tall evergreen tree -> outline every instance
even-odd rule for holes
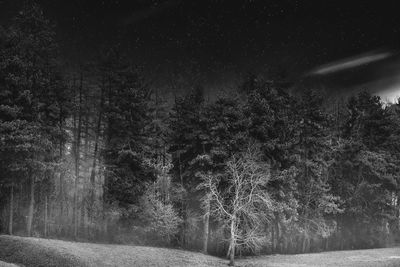
[[[326,215],[333,214],[341,211],[339,204],[339,197],[331,194],[330,189],[327,164],[327,160],[329,160],[330,150],[329,141],[330,143],[329,129],[331,117],[324,111],[322,96],[311,90],[306,90],[302,95],[298,105],[296,106],[298,114],[298,142],[296,146],[296,152],[298,169],[296,194],[299,204],[299,227],[303,233],[302,238],[301,251],[305,252],[309,251],[312,245],[311,241],[313,237],[328,237],[334,230],[332,223],[327,220]]]
[[[10,159],[9,164],[2,165],[8,170],[3,173],[10,177],[9,171],[16,172],[13,176],[29,181],[29,201],[27,219],[27,234],[31,236],[33,219],[35,211],[35,183],[48,175],[53,169],[53,164],[56,160],[55,147],[56,141],[64,139],[65,133],[60,126],[63,122],[67,114],[67,105],[68,99],[58,67],[58,57],[53,28],[49,21],[45,18],[41,9],[35,4],[31,5],[27,4],[15,19],[1,42],[0,57],[0,65],[1,71],[0,78],[1,100],[2,112],[1,117],[2,143],[2,155]],[[52,182],[52,178],[48,182]]]
[[[148,107],[150,96],[150,91],[140,74],[140,71],[124,61],[119,53],[118,49],[111,49],[104,66],[106,79],[105,110],[104,114],[106,122],[104,155],[106,167],[104,190],[105,200],[110,203],[115,201],[120,205],[131,204],[136,203],[143,192],[145,180],[153,179],[152,171],[145,165],[145,156],[149,154],[147,150],[146,142],[147,136],[145,130],[145,125],[149,123],[148,112]]]
[[[391,125],[391,117],[388,111],[377,96],[373,96],[366,92],[361,92],[358,96],[354,96],[349,99],[347,107],[348,114],[342,129],[343,138],[337,147],[330,170],[331,176],[330,183],[334,192],[340,196],[345,210],[343,214],[338,215],[338,222],[340,243],[335,245],[341,248],[361,248],[377,246],[384,244],[388,235],[384,227],[395,215],[394,207],[390,205],[393,194],[397,190],[398,180],[398,170],[395,159],[388,148],[389,136]]]

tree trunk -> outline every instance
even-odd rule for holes
[[[85,103],[84,101],[85,108],[83,112],[84,112],[84,122],[83,122],[85,126],[84,133],[84,141],[85,139],[84,146],[84,156],[85,160],[88,158],[89,144],[90,139],[89,132],[90,119],[89,118],[89,111],[90,107],[88,101],[88,93],[86,90],[85,97]]]
[[[203,253],[207,254],[208,250],[208,246],[209,228],[209,224],[210,206],[210,200],[211,199],[207,198],[206,208],[204,216],[204,223],[203,240]]]
[[[108,193],[109,179],[107,171],[102,172],[104,177],[103,190],[102,203],[103,207],[103,211],[105,211],[105,208],[108,203],[109,199]],[[111,77],[112,76],[108,75],[108,95],[107,108],[111,108],[115,103],[112,93],[112,84]],[[112,127],[112,120],[109,116],[107,122],[108,124],[106,136],[105,145],[107,147],[111,144],[112,136],[113,138]],[[105,160],[106,166],[108,160],[106,156]]]
[[[74,189],[73,202],[73,236],[76,240],[77,234],[77,199],[77,181],[78,177],[76,173],[78,172],[79,173],[78,171],[75,171]]]
[[[48,198],[46,195],[45,197],[44,214],[44,237],[47,237],[48,221]]]
[[[183,248],[185,244],[186,220],[186,208],[184,196],[184,193],[182,193],[181,205],[182,211],[182,215],[183,221],[181,235],[181,245]],[[184,187],[182,171],[181,159],[180,155],[180,151],[179,150],[178,155],[179,172],[180,182],[183,189]]]
[[[75,175],[74,188],[73,207],[73,235],[76,240],[77,236],[78,220],[78,215],[77,198],[78,198],[77,194],[78,186],[77,186],[79,174],[78,166],[76,166]],[[80,163],[75,163],[78,164]]]
[[[303,238],[302,247],[302,253],[306,253],[307,251],[308,235],[306,232]]]
[[[93,160],[90,178],[90,206],[89,208],[90,212],[89,217],[89,221],[93,221],[94,219],[94,209],[95,199],[96,181],[96,177],[95,179],[96,174],[97,160],[98,149],[99,139],[101,127],[102,117],[104,102],[104,89],[105,83],[103,78],[103,83],[101,88],[100,97],[100,105],[95,135],[95,140],[93,156]]]
[[[329,250],[329,237],[328,237],[326,238],[325,239],[325,249],[324,247],[325,251],[327,251]]]
[[[58,228],[60,233],[63,232],[64,226],[63,216],[64,212],[64,201],[63,182],[63,170],[60,170],[59,183],[60,183],[59,194],[59,202],[60,208],[58,218]]]
[[[275,237],[275,233],[274,229],[276,228],[272,227],[271,228],[271,252],[274,253],[275,251],[276,246]]]
[[[81,232],[84,236],[86,233],[86,200],[84,196],[82,196],[81,207]],[[84,187],[85,189],[85,186]],[[85,193],[85,190],[84,191]]]
[[[12,183],[10,191],[10,196],[9,219],[8,231],[11,236],[13,233],[13,222],[14,204],[14,187]]]
[[[279,217],[277,217],[275,221],[275,233],[276,243],[275,252],[280,252],[280,234],[279,221]]]
[[[64,171],[61,167],[59,177],[59,196],[58,200],[59,202],[60,208],[58,216],[58,223],[57,221],[59,234],[62,232],[64,222],[63,222],[64,202],[64,194],[63,189],[64,177]],[[63,138],[60,138],[59,147],[59,157],[60,162],[62,162],[64,154],[64,143],[62,139]],[[59,128],[61,134],[63,131],[63,127],[62,104],[60,108],[59,121]]]
[[[35,181],[33,175],[30,175],[30,199],[28,212],[27,223],[27,235],[30,236],[32,235],[32,226],[34,211],[34,189]]]
[[[235,252],[235,219],[232,219],[230,229],[230,238],[229,255],[229,266],[234,266],[235,264],[234,260]]]
[[[82,121],[82,92],[83,80],[83,76],[82,71],[80,76],[79,97],[79,107],[78,122],[78,126],[76,130],[76,134],[75,139],[76,137],[75,150],[75,172],[74,193],[74,212],[73,216],[74,220],[73,224],[74,226],[74,231],[73,235],[75,239],[77,238],[78,230],[78,209],[77,205],[78,199],[78,191],[77,193],[78,187],[79,174],[80,154],[81,131]]]
[[[397,209],[397,226],[399,230],[400,228],[400,192],[398,192],[397,195],[396,199]]]

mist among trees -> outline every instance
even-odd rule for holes
[[[400,169],[400,103],[390,104],[365,91],[342,99],[328,99],[314,88],[298,88],[294,94],[277,81],[268,81],[249,75],[236,90],[220,94],[212,100],[205,96],[201,84],[187,84],[186,93],[172,97],[162,93],[147,80],[140,67],[130,63],[117,45],[105,48],[95,61],[77,63],[71,68],[67,68],[56,41],[54,26],[46,19],[38,5],[24,7],[8,27],[0,30],[0,231],[13,235],[44,237],[141,245],[170,246],[228,256],[232,265],[236,255],[283,253],[302,253],[329,250],[385,247],[400,239]]]

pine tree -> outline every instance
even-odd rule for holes
[[[299,200],[299,216],[300,228],[304,231],[301,250],[303,253],[309,251],[311,246],[310,241],[313,236],[320,236],[325,237],[330,235],[334,229],[331,229],[330,224],[325,215],[334,214],[341,211],[339,204],[339,197],[331,194],[331,190],[328,180],[328,170],[326,161],[329,157],[331,148],[329,145],[330,139],[329,134],[330,118],[323,108],[323,104],[322,97],[312,90],[306,90],[302,95],[298,105],[296,106],[298,114],[298,142],[296,146],[296,152],[298,159],[297,165],[298,173],[296,178],[297,186],[296,198]]]
[[[2,155],[9,160],[9,164],[2,165],[7,169],[4,173],[9,177],[19,177],[24,180],[28,180],[29,188],[29,205],[27,217],[27,234],[32,235],[32,225],[35,208],[35,183],[47,176],[49,172],[54,171],[53,164],[57,159],[55,152],[55,143],[64,138],[65,132],[61,130],[60,126],[67,115],[67,98],[61,75],[59,71],[57,57],[57,46],[54,39],[54,31],[49,21],[44,18],[43,13],[37,5],[31,5],[27,4],[15,19],[2,39],[0,53],[0,63],[1,73],[0,80],[2,113],[1,117],[2,145]],[[13,184],[22,182],[20,181],[10,183]],[[51,179],[47,182],[52,183]]]
[[[172,156],[173,167],[171,171],[176,180],[176,182],[180,184],[182,193],[180,203],[180,214],[183,219],[183,223],[180,232],[180,244],[185,247],[187,242],[186,238],[188,215],[188,204],[192,199],[191,197],[197,183],[197,179],[195,175],[196,170],[191,167],[191,162],[199,155],[203,154],[206,144],[207,135],[204,130],[205,130],[206,121],[204,119],[204,102],[203,91],[201,87],[195,87],[197,88],[183,97],[176,98],[172,110],[169,123],[170,135],[169,141],[170,143],[169,152]]]
[[[389,112],[382,104],[379,98],[362,91],[358,96],[350,98],[347,105],[348,113],[346,120],[342,128],[343,139],[339,144],[334,154],[334,158],[330,169],[332,190],[343,200],[344,213],[337,216],[342,242],[336,245],[340,248],[371,247],[383,244],[388,241],[381,237],[388,236],[382,230],[383,225],[394,218],[395,212],[391,204],[393,193],[397,191],[398,170],[395,157],[388,145],[390,141],[391,117]],[[378,236],[371,233],[378,232]]]
[[[145,127],[149,122],[148,114],[150,95],[150,91],[138,69],[127,63],[123,60],[117,49],[112,49],[109,54],[105,63],[106,90],[105,97],[105,110],[104,115],[106,124],[105,135],[105,145],[104,156],[106,168],[104,190],[105,198],[106,202],[110,203],[115,202],[121,205],[137,203],[138,199],[144,191],[144,182],[150,180],[154,180],[151,169],[147,168],[145,162],[146,156],[150,154],[146,147],[147,139],[146,132],[144,131]]]

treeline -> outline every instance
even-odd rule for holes
[[[12,234],[140,244],[174,246],[221,255],[227,253],[233,262],[235,255],[254,253],[301,253],[313,251],[381,247],[398,241],[400,221],[399,185],[400,135],[400,104],[385,104],[376,96],[363,92],[343,100],[324,99],[322,94],[307,88],[298,88],[299,94],[289,94],[280,83],[268,82],[249,76],[237,90],[206,101],[200,84],[195,84],[186,90],[188,94],[170,99],[147,83],[141,70],[128,62],[117,46],[106,49],[93,64],[82,62],[67,72],[55,40],[54,28],[37,5],[25,7],[6,29],[0,28],[0,231]]]

